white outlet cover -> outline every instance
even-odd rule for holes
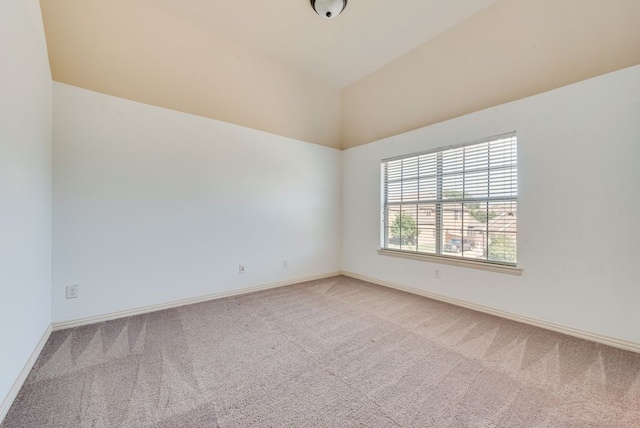
[[[67,286],[66,289],[66,298],[69,299],[74,298],[78,298],[79,296],[79,285],[73,285],[71,286]]]

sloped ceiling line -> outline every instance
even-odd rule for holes
[[[635,25],[640,15],[640,2],[633,0],[407,0],[391,3],[385,0],[354,0],[336,20],[320,19],[305,0],[245,0],[239,3],[220,0],[123,0],[97,1],[75,0],[41,0],[42,10],[53,80],[127,99],[228,122],[334,148],[348,148],[640,63],[640,26]]]

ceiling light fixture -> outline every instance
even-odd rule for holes
[[[345,8],[348,0],[311,0],[311,4],[313,8],[317,14],[328,19],[332,18],[339,15]]]

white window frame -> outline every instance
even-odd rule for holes
[[[487,183],[487,196],[475,197],[463,193],[459,198],[453,199],[449,197],[444,198],[442,192],[443,187],[442,160],[445,153],[461,152],[459,149],[481,144],[488,144],[490,148],[492,142],[497,145],[500,140],[511,139],[517,152],[517,136],[515,131],[465,143],[388,158],[381,161],[381,214],[380,245],[379,254],[472,268],[510,274],[521,275],[523,269],[518,266],[518,262],[508,262],[468,257],[460,257],[443,254],[444,227],[442,221],[443,214],[442,207],[451,202],[460,203],[477,203],[508,202],[517,205],[518,198],[517,187],[517,171],[518,165],[516,153],[513,169],[516,177],[511,179],[511,184],[515,179],[515,189],[510,191],[508,195],[503,194],[495,197],[489,193],[491,185]],[[427,201],[420,200],[421,195],[405,204],[410,205],[417,205],[435,204],[436,208],[435,235],[436,243],[434,252],[427,252],[418,250],[389,248],[389,207],[393,205],[405,205],[404,199],[400,202],[389,202],[387,198],[388,186],[392,186],[392,181],[405,183],[404,178],[398,179],[388,179],[386,166],[393,161],[406,160],[411,161],[415,159],[419,162],[420,156],[435,155],[437,160],[437,195]],[[490,166],[491,154],[488,158],[489,169],[493,171]],[[463,182],[467,173],[465,169],[463,175]],[[517,223],[514,230],[517,237]],[[462,245],[464,245],[464,236],[462,236]],[[487,240],[489,229],[487,225]]]

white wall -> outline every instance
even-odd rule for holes
[[[339,150],[302,142],[218,121],[133,102],[54,82],[54,196],[53,321],[58,322],[259,285],[340,271],[341,201],[341,154]],[[67,301],[64,296],[65,285],[80,284],[80,298]],[[238,274],[239,263],[246,264],[246,274]],[[282,268],[283,259],[288,260],[289,268]]]
[[[51,245],[51,79],[38,0],[5,0],[0,3],[0,403],[4,399],[50,323]],[[0,420],[4,416],[0,410]]]
[[[640,343],[640,280],[637,270],[640,250],[640,65],[529,98],[503,105],[345,151],[343,161],[343,270],[350,272],[497,309]],[[380,161],[384,158],[476,139],[515,130],[518,136],[519,150],[518,263],[525,270],[521,277],[449,266],[440,266],[442,279],[434,279],[435,264],[378,255],[380,215]]]

